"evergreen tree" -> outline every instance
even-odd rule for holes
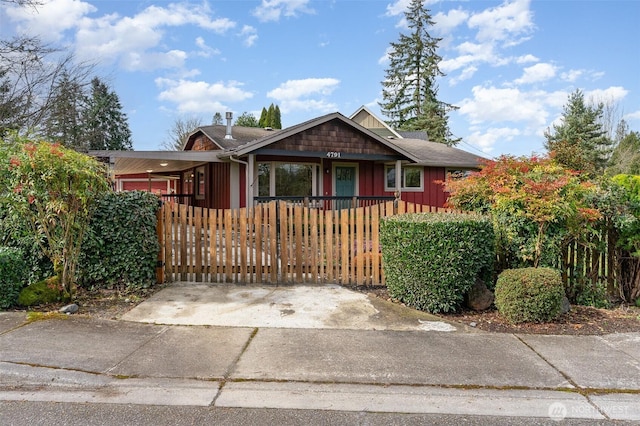
[[[640,132],[634,131],[630,131],[627,123],[622,119],[617,128],[615,139],[616,145],[609,162],[609,166],[607,169],[608,174],[612,175],[621,174],[640,175]]]
[[[68,73],[64,72],[59,82],[54,86],[52,96],[51,106],[48,115],[44,121],[43,131],[44,135],[48,140],[60,142],[64,146],[79,151],[87,151],[86,141],[83,134],[82,114],[86,107],[86,97],[82,85],[77,81],[71,78]]]
[[[271,103],[267,111],[267,120],[266,118],[267,126],[264,127],[269,127],[273,128],[272,123],[273,125],[273,118],[275,114],[275,107],[273,103]]]
[[[383,102],[379,103],[382,113],[389,118],[388,124],[392,127],[401,130],[415,131],[419,130],[427,132],[429,140],[446,144],[450,146],[457,144],[460,139],[454,138],[449,128],[449,112],[458,108],[450,104],[438,100],[438,86],[435,79],[445,75],[439,68],[438,64],[442,59],[437,53],[438,45],[441,39],[430,36],[429,30],[434,24],[429,10],[424,7],[424,0],[412,0],[405,15],[410,35],[400,34],[398,42],[391,42],[390,63],[383,82]]]
[[[4,137],[10,130],[18,130],[21,125],[19,118],[22,110],[24,109],[23,100],[12,96],[11,83],[8,77],[6,77],[7,71],[0,70],[0,138]]]
[[[235,124],[236,126],[249,127],[259,127],[259,123],[258,121],[253,114],[246,112],[245,111],[242,115],[237,118]]]
[[[602,125],[603,104],[594,106],[586,104],[582,90],[577,90],[569,95],[568,102],[563,109],[561,124],[553,125],[553,131],[546,130],[545,135],[545,147],[550,153],[554,153],[555,159],[561,164],[568,168],[584,172],[589,175],[594,175],[603,171],[611,154],[613,141],[607,137]]]
[[[222,116],[220,112],[216,112],[213,117],[212,121],[212,125],[222,125],[223,123],[223,121]]]
[[[87,108],[83,120],[85,128],[85,137],[87,141],[87,148],[91,150],[132,150],[131,132],[128,125],[128,120],[126,115],[123,111],[117,94],[98,78],[94,78],[91,83],[91,93],[87,103]]]
[[[267,119],[268,113],[266,108],[264,107],[263,106],[261,113],[261,115],[259,119],[259,127],[263,128],[268,127],[268,123]]]
[[[278,105],[276,105],[274,109],[274,114],[272,118],[272,123],[271,127],[274,129],[282,129],[281,116],[280,109]]]

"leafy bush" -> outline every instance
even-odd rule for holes
[[[475,215],[429,213],[431,214],[409,214],[386,218],[381,222],[380,237],[382,247],[383,265],[389,294],[409,306],[434,313],[454,311],[464,300],[464,296],[470,289],[480,274],[486,282],[490,280],[494,259],[494,236],[492,224],[487,218]]]
[[[501,268],[512,268],[522,266],[556,266],[562,243],[569,236],[582,234],[589,223],[600,218],[600,213],[589,204],[588,198],[594,191],[593,185],[584,181],[574,172],[564,168],[550,157],[522,157],[502,156],[496,160],[487,161],[482,170],[463,179],[445,181],[445,186],[450,195],[447,203],[454,208],[467,211],[489,212],[493,218],[498,238],[497,251]]]
[[[24,275],[25,265],[23,259],[21,250],[16,248],[4,247],[0,247],[0,310],[14,305],[24,285]]]
[[[34,283],[52,275],[53,273],[53,265],[49,259],[45,256],[42,246],[47,244],[46,239],[41,235],[34,233],[30,225],[24,216],[8,206],[4,204],[0,203],[0,246],[12,247],[21,250],[25,265],[24,278],[28,284]]]
[[[499,312],[512,323],[531,322],[545,322],[550,321],[557,317],[561,312],[564,295],[564,288],[559,271],[549,268],[522,268],[504,270],[498,277],[495,292],[495,304]]]
[[[576,297],[576,303],[583,306],[592,306],[596,308],[611,308],[611,303],[607,296],[607,287],[606,282],[599,281],[595,283],[588,283],[580,287]]]
[[[86,288],[117,288],[121,290],[133,290],[150,287],[155,283],[155,273],[159,245],[156,230],[156,213],[159,207],[159,201],[156,195],[141,191],[107,193],[97,200],[87,234],[84,241],[80,258],[80,285]]]

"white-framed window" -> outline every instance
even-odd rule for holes
[[[258,180],[258,196],[313,196],[318,192],[313,190],[317,186],[318,176],[318,165],[311,163],[261,162],[257,164]]]
[[[401,168],[401,175],[402,179],[401,186],[401,190],[407,192],[414,191],[419,192],[424,190],[424,168],[420,166],[406,166]],[[385,166],[385,191],[391,192],[396,190],[396,172],[395,165]]]
[[[476,170],[470,169],[459,169],[447,168],[446,171],[445,179],[448,180],[452,179],[453,180],[461,179],[466,177],[470,175],[471,173],[475,171]]]

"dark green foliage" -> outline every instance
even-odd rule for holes
[[[449,112],[458,108],[438,100],[438,87],[436,79],[445,75],[438,67],[442,58],[437,54],[438,44],[442,39],[431,36],[429,32],[435,24],[428,9],[424,7],[424,0],[411,0],[405,15],[406,23],[410,31],[408,35],[400,34],[398,42],[392,43],[388,57],[390,62],[383,83],[383,101],[379,104],[391,127],[401,130],[416,131],[426,131],[429,140],[450,145],[458,144],[460,138],[454,138],[449,128]]]
[[[46,244],[46,239],[42,236],[34,232],[22,215],[5,205],[0,204],[0,245],[19,249],[22,254],[25,265],[24,268],[24,278],[27,284],[36,282],[52,275],[53,273],[53,266],[50,260],[45,256],[41,246]]]
[[[281,114],[279,106],[272,103],[269,107],[268,110],[263,107],[260,117],[258,121],[258,127],[264,128],[281,129],[282,127],[281,118]]]
[[[564,295],[564,288],[559,271],[549,268],[523,268],[504,270],[498,277],[495,292],[495,304],[499,312],[512,323],[533,322],[548,322],[559,316],[561,312]]]
[[[612,155],[609,161],[609,166],[606,171],[610,175],[621,174],[640,175],[640,132],[636,131],[630,131],[627,123],[623,120],[619,123],[614,140],[615,146]]]
[[[48,111],[44,126],[44,135],[47,140],[59,142],[66,147],[80,151],[86,151],[84,132],[82,128],[82,116],[83,112],[86,107],[86,98],[83,85],[78,81],[74,79],[65,71],[60,79],[52,90],[52,98],[51,107]]]
[[[116,92],[112,90],[103,82],[99,78],[94,78],[91,83],[91,93],[87,100],[87,105],[83,112],[83,129],[89,150],[131,150],[132,146],[131,133],[128,122],[128,118],[124,112],[118,96]]]
[[[150,287],[155,283],[156,264],[159,247],[156,230],[157,219],[156,215],[159,205],[158,197],[148,192],[132,191],[106,194],[96,202],[90,225],[83,244],[79,267],[80,273],[80,286],[87,288],[117,288],[121,290],[133,290]]]
[[[434,313],[454,311],[463,301],[466,294],[479,276],[489,283],[494,261],[494,236],[492,224],[487,218],[475,215],[453,214],[410,214],[382,219],[380,230],[384,271],[389,294],[409,306]]]
[[[0,309],[4,309],[15,304],[19,294],[25,283],[25,263],[24,263],[21,250],[9,247],[0,247]]]
[[[603,114],[604,104],[599,104],[595,106],[586,104],[582,90],[577,90],[570,95],[562,115],[562,123],[558,125],[553,125],[553,132],[547,131],[545,135],[546,139],[545,148],[550,152],[554,152],[554,158],[561,164],[570,169],[580,171],[592,176],[601,173],[607,165],[607,160],[612,151],[613,141],[608,138],[601,122]]]
[[[37,282],[26,287],[21,291],[18,300],[18,304],[25,307],[61,302],[65,302],[71,299],[69,295],[63,291],[57,276],[55,276],[41,281]]]
[[[236,126],[249,127],[259,127],[258,121],[253,114],[252,114],[248,112],[245,112],[237,118],[235,124]]]

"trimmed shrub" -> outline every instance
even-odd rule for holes
[[[498,277],[495,292],[495,304],[499,312],[512,323],[533,322],[548,322],[559,316],[561,312],[564,295],[564,288],[559,271],[549,268],[523,268],[504,270]]]
[[[22,251],[16,248],[6,247],[0,247],[0,309],[5,309],[15,304],[22,289],[25,283],[25,265],[23,258]]]
[[[153,286],[156,279],[156,265],[159,246],[156,229],[157,220],[156,213],[159,207],[159,201],[156,195],[141,191],[106,193],[96,201],[88,231],[83,243],[79,266],[80,286],[90,289],[102,288],[125,290],[136,290]]]
[[[489,283],[494,262],[494,234],[491,222],[485,217],[476,215],[443,213],[426,213],[395,216],[383,219],[381,223],[380,236],[385,277],[390,296],[414,308],[434,313],[454,311],[463,303],[465,294],[469,291],[479,276]]]
[[[26,307],[61,302],[70,300],[69,294],[63,291],[58,275],[46,279],[30,285],[22,289],[18,298],[18,304]]]

